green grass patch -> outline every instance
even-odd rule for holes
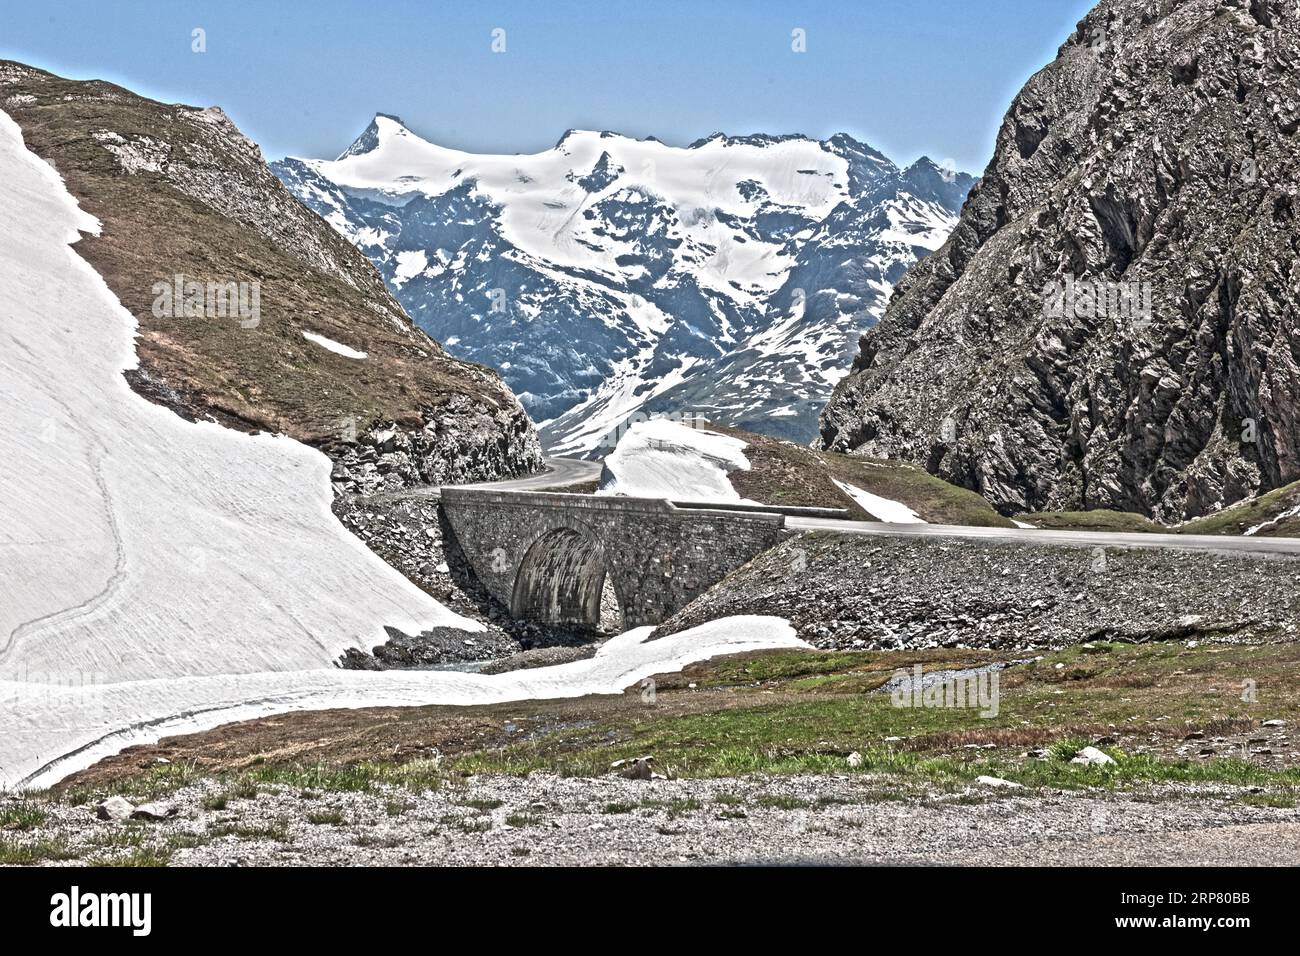
[[[454,801],[458,805],[474,809],[480,812],[488,812],[500,808],[503,804],[502,800],[493,798],[471,797],[459,799]]]
[[[1295,787],[1288,787],[1277,791],[1258,793],[1248,793],[1239,798],[1242,803],[1253,806],[1292,809],[1297,806],[1297,798],[1300,793]]]
[[[0,831],[24,831],[33,829],[43,824],[47,818],[46,812],[33,802],[23,801],[18,803],[0,806]]]
[[[327,792],[369,792],[382,785],[402,787],[413,792],[421,792],[438,788],[445,783],[445,776],[441,768],[441,760],[415,760],[400,764],[369,762],[343,766],[263,764],[246,771],[240,785],[251,788],[256,796],[256,785],[276,785],[303,790]]]
[[[1273,521],[1300,504],[1300,480],[1250,500],[1233,505],[1216,513],[1187,522],[1178,529],[1180,533],[1210,535],[1239,535],[1249,529]],[[1294,515],[1277,521],[1257,532],[1259,536],[1300,536],[1300,515]]]
[[[861,652],[777,651],[759,655],[725,658],[711,663],[706,669],[706,676],[695,682],[701,687],[773,682],[812,677],[842,678],[849,672],[872,665],[880,658],[880,653]]]
[[[287,820],[279,819],[271,823],[242,823],[237,821],[217,823],[208,827],[206,834],[209,839],[232,837],[242,840],[257,841],[290,842]]]
[[[313,825],[321,825],[338,826],[346,823],[345,815],[341,811],[330,809],[309,812],[306,817],[307,822]]]
[[[404,845],[403,839],[399,836],[391,834],[381,835],[365,833],[358,835],[353,841],[355,845],[368,848],[380,848],[391,849],[400,847]]]
[[[1138,533],[1170,533],[1171,529],[1156,523],[1141,514],[1101,509],[1083,511],[1063,512],[1040,512],[1017,515],[1017,520],[1047,530],[1087,530]]]
[[[777,692],[778,700],[756,693],[727,708],[703,712],[638,714],[636,719],[561,730],[497,749],[480,751],[450,760],[451,769],[465,773],[605,775],[612,760],[648,754],[683,778],[716,778],[754,774],[871,773],[959,788],[983,773],[1035,786],[1109,786],[1166,780],[1286,785],[1296,774],[1220,758],[1192,761],[1115,754],[1117,767],[1089,768],[1068,763],[1078,750],[1116,728],[1177,739],[1194,727],[1211,736],[1236,733],[1267,717],[1294,715],[1300,708],[1294,676],[1300,666],[1300,652],[1294,644],[1254,645],[1185,644],[1175,641],[1136,645],[1116,642],[1071,647],[1001,672],[999,713],[988,720],[975,708],[895,707],[887,694],[840,691],[849,679],[888,674],[918,655],[871,653],[820,654],[800,651],[718,661],[691,672],[703,685],[762,685]],[[802,682],[815,677],[842,677],[841,682],[804,691]],[[1257,682],[1257,699],[1241,700],[1243,678]],[[957,663],[934,653],[924,665],[929,671]],[[1050,747],[1049,761],[1025,760],[1025,751]],[[847,755],[856,751],[864,758],[857,768],[848,767]]]
[[[164,867],[170,864],[173,853],[172,848],[165,846],[142,846],[126,852],[92,857],[87,860],[88,865],[96,867],[122,868],[127,867]]]
[[[65,839],[51,837],[32,840],[27,840],[16,837],[0,835],[0,865],[31,866],[47,862],[72,860],[77,858],[77,854],[73,852]]]
[[[69,805],[78,806],[113,795],[122,795],[137,804],[159,800],[187,786],[194,784],[203,777],[203,772],[192,762],[177,762],[166,764],[158,764],[131,776],[118,778],[106,787],[88,786],[73,786],[59,791],[59,799]]]

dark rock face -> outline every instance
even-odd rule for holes
[[[370,655],[352,647],[340,658],[339,667],[352,670],[423,669],[445,668],[449,664],[470,663],[513,655],[519,650],[517,643],[495,631],[475,632],[448,627],[438,627],[417,635],[409,635],[390,626],[387,630],[389,640],[373,648]]]
[[[851,375],[839,385],[821,417],[821,441],[827,448],[914,460],[941,477],[981,492],[1002,511],[1108,508],[1142,512],[1166,521],[1196,516],[1300,478],[1300,233],[1295,220],[1300,163],[1300,23],[1294,5],[1276,0],[1105,0],[1081,22],[1054,62],[1028,81],[1004,119],[994,157],[945,246],[913,268],[899,285],[881,324],[863,336]]]

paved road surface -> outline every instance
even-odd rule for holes
[[[571,458],[549,457],[545,459],[546,467],[544,471],[522,477],[493,482],[478,483],[460,486],[472,488],[490,488],[503,491],[528,491],[579,484],[599,479],[603,463]]]
[[[515,478],[496,481],[465,484],[456,487],[492,489],[502,491],[532,491],[562,487],[597,480],[601,475],[602,463],[570,458],[549,457],[544,459],[546,467],[543,471]],[[427,485],[397,493],[403,496],[425,496],[435,498],[439,496],[441,486]]]
[[[788,517],[785,525],[794,530],[826,530],[865,535],[971,538],[1004,543],[1061,545],[1084,547],[1142,547],[1186,550],[1300,555],[1300,539],[1233,536],[1160,534],[953,526],[926,524],[895,524],[812,518]]]
[[[1300,555],[1300,538],[1278,538],[1231,536],[1129,533],[1122,532],[976,527],[927,524],[904,524],[790,516],[785,525],[792,530],[827,530],[860,535],[942,537],[985,540],[1002,543],[1088,547],[1137,547],[1276,555]],[[600,477],[602,463],[570,458],[546,458],[546,471],[518,478],[461,486],[506,491],[526,491],[580,484]],[[436,495],[439,488],[430,487],[419,492]]]

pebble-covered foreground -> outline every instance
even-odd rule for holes
[[[1248,788],[1167,786],[1120,794],[1101,791],[1027,791],[994,779],[952,791],[913,789],[906,796],[884,777],[849,775],[697,780],[533,777],[482,777],[418,793],[387,784],[362,792],[329,792],[276,785],[235,795],[210,778],[186,786],[151,807],[161,820],[100,820],[96,804],[39,803],[45,819],[37,826],[0,837],[12,862],[14,846],[38,846],[50,864],[153,862],[177,865],[564,865],[677,865],[739,863],[1004,864],[1300,864],[1300,808],[1255,802]],[[0,809],[17,805],[18,797],[4,797]]]

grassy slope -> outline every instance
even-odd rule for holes
[[[1300,480],[1252,499],[1237,503],[1214,514],[1195,519],[1175,527],[1162,526],[1139,514],[1111,511],[1102,509],[1076,512],[1046,512],[1018,515],[1017,520],[1048,529],[1091,530],[1150,533],[1176,533],[1206,535],[1241,535],[1247,530],[1277,519],[1290,510],[1300,506]],[[1300,513],[1279,520],[1256,532],[1261,537],[1300,537]]]
[[[416,430],[461,395],[507,417],[524,415],[494,371],[451,358],[407,317],[368,260],[319,217],[296,201],[266,167],[258,151],[235,131],[191,107],[155,102],[103,81],[71,81],[28,67],[0,60],[0,95],[22,130],[27,147],[56,168],[81,206],[104,224],[101,236],[84,236],[76,247],[140,324],[137,350],[146,381],[132,384],[150,398],[189,415],[210,415],[233,427],[283,432],[309,444],[330,445],[349,419],[359,432],[382,420]],[[199,282],[260,281],[260,324],[248,330],[231,318],[203,319],[153,315],[153,284],[179,274]],[[166,151],[162,168],[126,172],[106,144],[111,133],[133,144],[148,142]],[[369,353],[363,362],[336,355],[302,338],[306,329]]]
[[[1158,533],[1171,531],[1140,514],[1098,509],[1089,511],[1065,512],[1043,512],[1019,515],[1016,520],[1049,530],[1086,530],[1149,533]]]
[[[1282,788],[1279,797],[1294,798],[1300,769],[1271,757],[1247,759],[1243,745],[1267,718],[1300,718],[1300,646],[1285,643],[1249,646],[1168,642],[1147,645],[1105,644],[1077,646],[1002,672],[999,714],[987,720],[974,710],[894,707],[888,694],[874,693],[898,668],[964,666],[994,659],[981,652],[956,650],[830,653],[792,651],[722,658],[657,678],[657,701],[646,707],[637,686],[623,694],[570,701],[534,701],[480,708],[435,707],[289,714],[129,750],[59,785],[59,796],[77,802],[111,791],[151,797],[201,776],[221,776],[248,787],[270,782],[322,789],[367,789],[379,783],[430,785],[477,773],[600,775],[617,759],[647,754],[682,777],[716,777],[752,773],[879,772],[882,796],[905,794],[911,784],[963,785],[984,773],[1035,786],[1120,786],[1152,781],[1216,781]],[[1118,761],[1106,769],[1069,764],[1076,749],[1095,740]],[[1175,754],[1189,734],[1203,733],[1190,754],[1208,745],[1215,751],[1204,757]],[[433,746],[445,756],[436,770],[424,758]],[[1254,681],[1256,699],[1242,700],[1244,681]],[[863,757],[862,766],[849,768],[844,757],[855,751]],[[1046,760],[1027,753],[1044,747]]]
[[[1251,528],[1272,520],[1300,505],[1300,480],[1251,500],[1239,503],[1214,514],[1193,520],[1180,527],[1180,532],[1190,534],[1219,534],[1238,535]],[[1295,537],[1300,536],[1300,515],[1293,515],[1257,532],[1258,536],[1276,536]]]
[[[1294,645],[1235,647],[1165,644],[1140,646],[1113,644],[1074,647],[1002,673],[1000,713],[988,720],[972,709],[894,708],[888,695],[865,693],[880,686],[898,668],[922,661],[928,671],[944,663],[961,667],[988,657],[972,652],[818,654],[798,651],[719,661],[682,675],[699,689],[738,687],[748,702],[706,713],[647,718],[621,726],[559,732],[534,742],[466,756],[457,763],[466,770],[600,772],[610,760],[649,753],[684,776],[723,776],[749,772],[789,773],[843,770],[843,756],[855,750],[864,756],[864,768],[935,779],[964,779],[986,773],[1029,784],[1064,786],[1160,779],[1269,779],[1272,774],[1232,758],[1191,762],[1132,756],[1113,749],[1120,765],[1101,774],[1064,762],[1027,759],[1025,749],[1119,734],[1180,740],[1195,727],[1210,736],[1253,728],[1258,720],[1300,713],[1300,690],[1294,681],[1300,650]],[[1242,701],[1241,687],[1246,679],[1256,681],[1257,702]],[[1289,783],[1300,783],[1300,771],[1292,769],[1284,775]]]
[[[997,513],[979,494],[952,485],[911,464],[898,461],[884,461],[810,449],[793,443],[724,426],[709,425],[709,429],[739,438],[749,443],[744,453],[751,464],[751,470],[732,472],[728,477],[740,496],[768,504],[847,508],[854,519],[877,520],[836,486],[835,480],[852,484],[875,495],[905,503],[929,523],[978,526],[1011,527],[1012,523]]]

